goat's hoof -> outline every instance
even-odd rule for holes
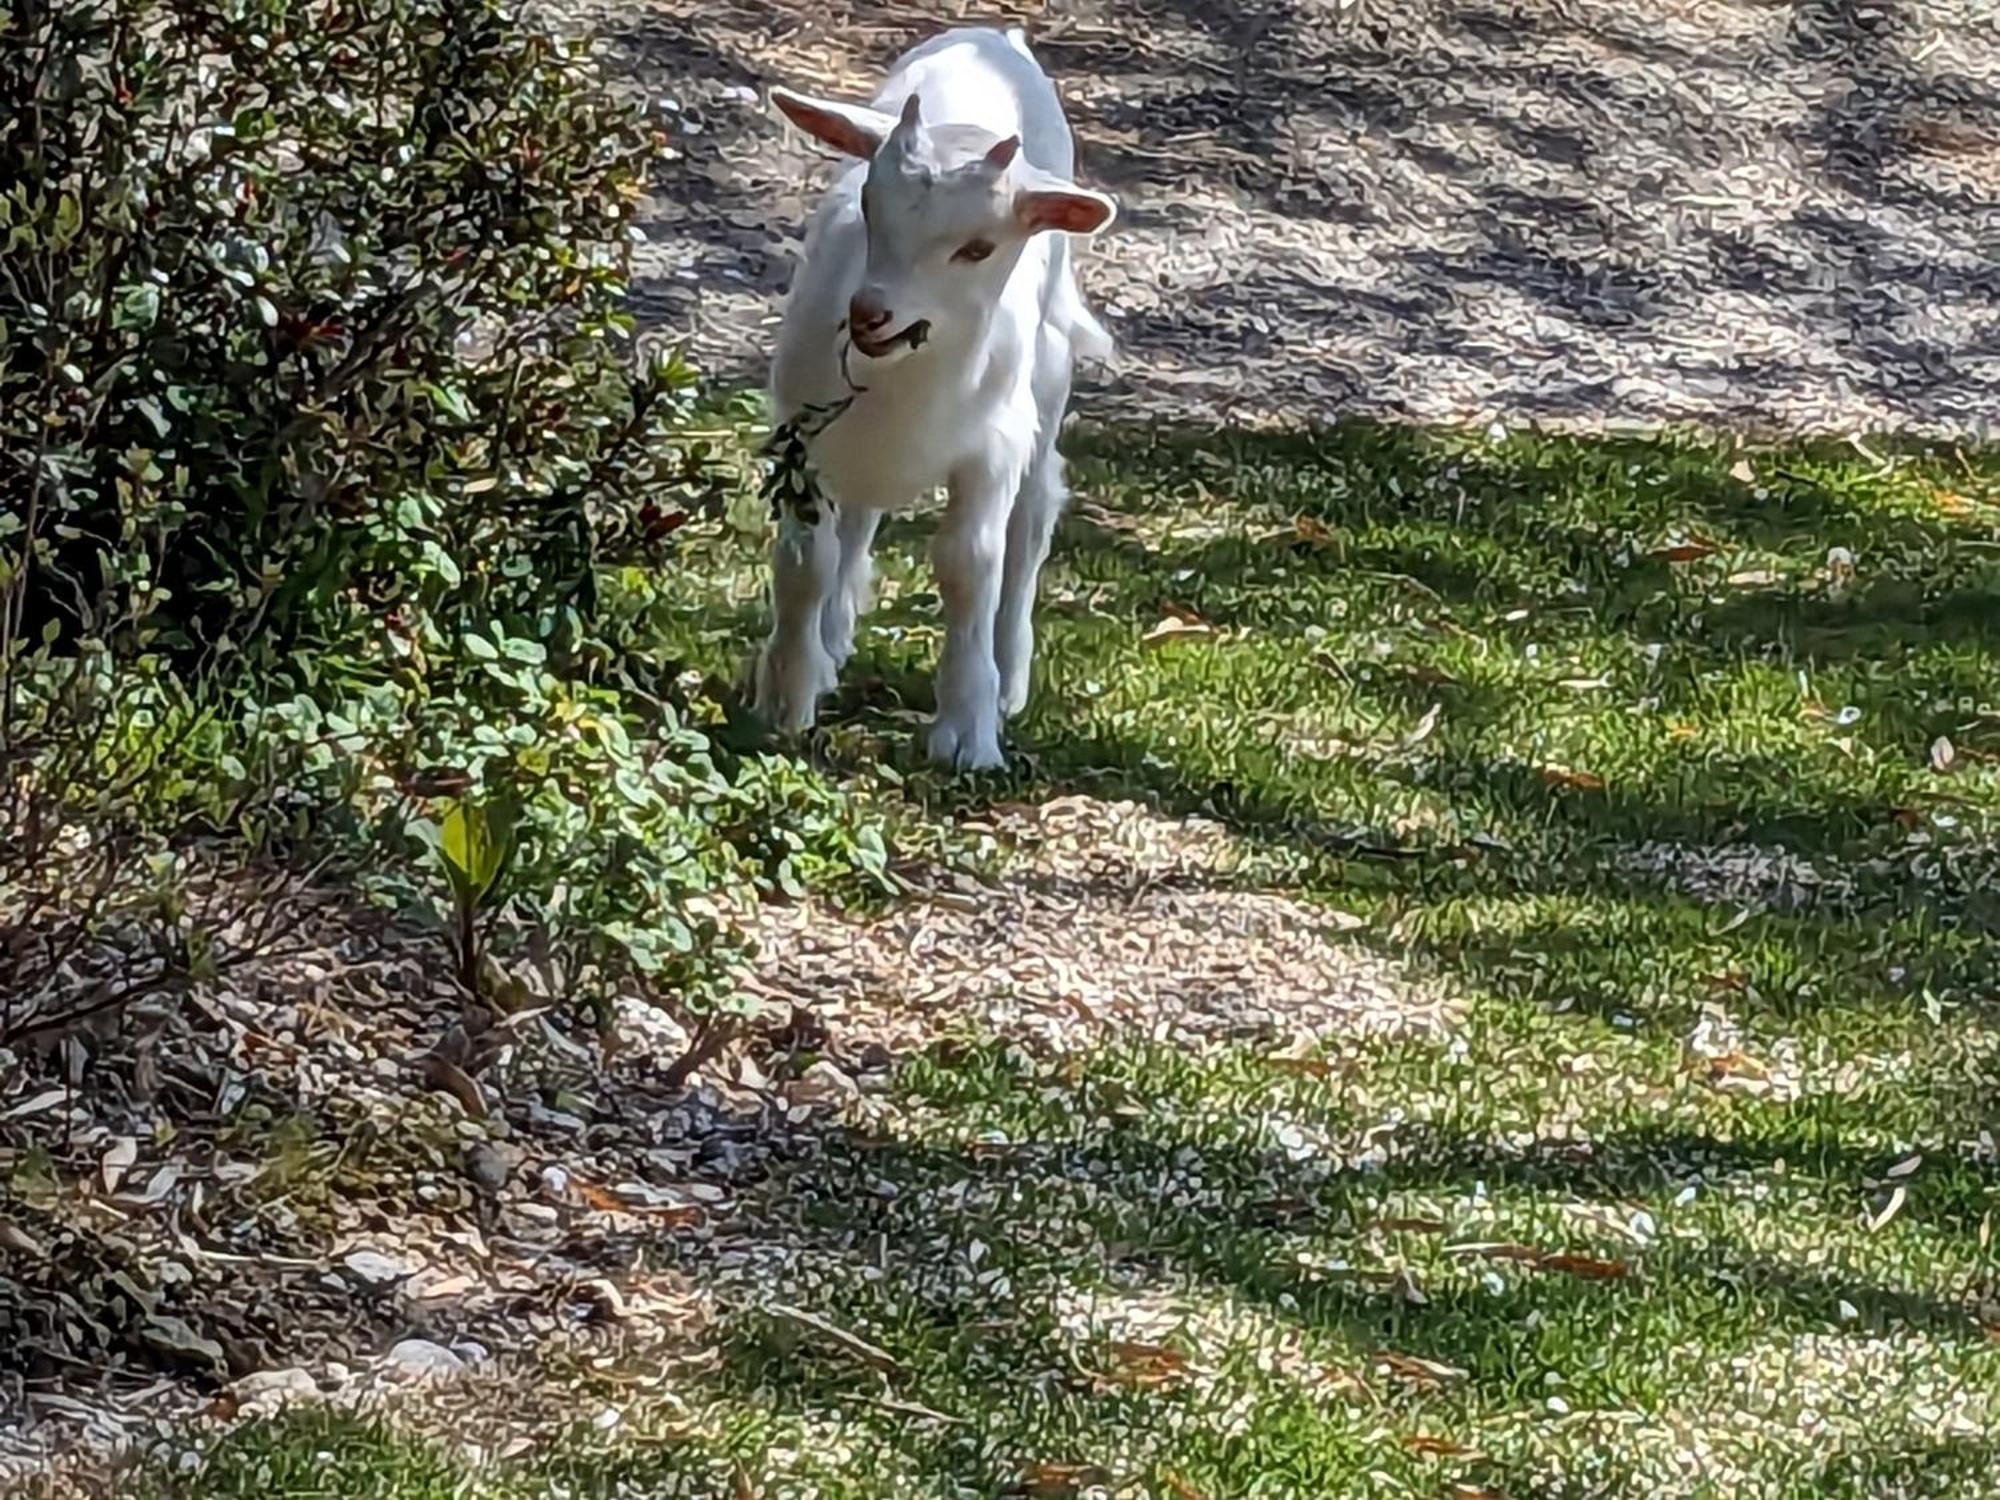
[[[962,771],[1004,770],[1006,762],[1000,746],[997,727],[958,724],[942,718],[933,723],[929,733],[928,750],[930,761],[943,768]]]
[[[833,685],[834,673],[826,660],[798,663],[779,663],[764,655],[759,659],[755,672],[753,708],[758,717],[782,735],[796,735],[811,729],[815,725],[818,701]]]

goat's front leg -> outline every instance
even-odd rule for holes
[[[871,548],[882,514],[879,510],[850,507],[840,509],[836,524],[838,559],[834,584],[823,606],[820,637],[837,673],[852,654],[857,621],[867,607],[872,573]]]
[[[957,769],[994,769],[1005,765],[1000,746],[1000,678],[995,655],[995,627],[1005,563],[1008,521],[1019,473],[997,473],[983,464],[951,476],[949,502],[932,552],[945,617],[946,635],[937,675],[937,712],[929,736],[930,759]]]
[[[823,612],[836,580],[841,551],[831,507],[824,507],[811,525],[789,514],[781,520],[773,553],[772,591],[773,627],[756,665],[755,706],[759,715],[783,733],[795,733],[813,726],[818,699],[835,685],[838,669],[821,636]]]

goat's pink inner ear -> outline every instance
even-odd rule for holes
[[[1011,136],[996,143],[986,154],[984,159],[987,166],[997,170],[1003,170],[1010,165],[1020,150],[1021,142],[1019,136]]]
[[[1112,219],[1114,210],[1110,201],[1096,194],[1079,191],[1039,190],[1020,194],[1015,201],[1016,218],[1028,231],[1052,230],[1075,234],[1092,234]]]
[[[771,98],[779,110],[797,127],[817,140],[848,155],[863,158],[872,157],[883,143],[881,135],[870,129],[855,113],[782,89],[773,89]]]

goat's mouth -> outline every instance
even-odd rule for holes
[[[930,325],[927,319],[916,319],[895,333],[884,336],[865,334],[849,326],[849,336],[854,348],[864,356],[873,359],[884,358],[900,349],[916,350],[929,338]]]

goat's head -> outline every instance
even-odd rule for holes
[[[861,198],[867,245],[866,266],[848,310],[847,331],[855,352],[871,360],[899,359],[934,336],[984,323],[1030,236],[1045,230],[1094,235],[1115,217],[1113,200],[1034,167],[1021,157],[1019,137],[998,138],[974,125],[925,125],[918,96],[911,94],[897,118],[869,108],[773,89],[773,102],[788,119],[817,140],[869,163]]]

